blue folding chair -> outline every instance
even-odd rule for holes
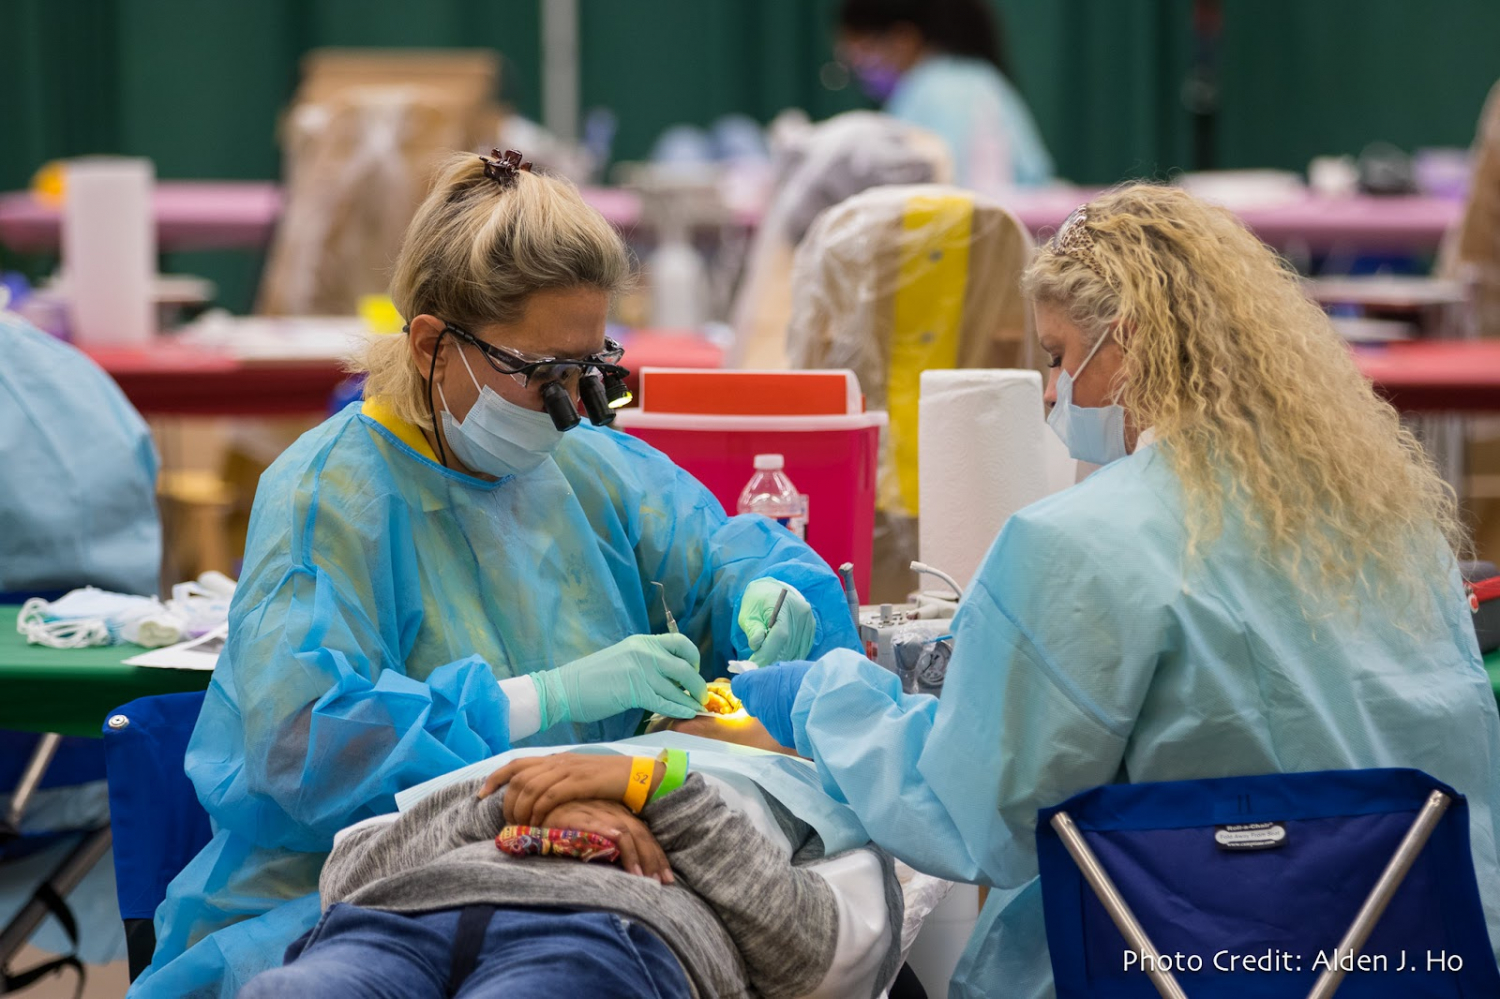
[[[205,696],[201,691],[141,697],[111,712],[103,729],[119,905],[127,941],[129,974],[132,981],[150,964],[155,948],[154,916],[170,882],[212,837],[210,823],[184,770],[184,755]]]
[[[1472,999],[1500,996],[1500,974],[1489,939],[1470,852],[1468,803],[1456,791],[1418,770],[1375,769],[1099,787],[1039,813],[1037,839],[1047,934],[1058,999],[1175,999],[1211,997],[1342,999]]]

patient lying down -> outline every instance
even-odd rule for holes
[[[436,791],[401,814],[374,817],[340,832],[320,878],[323,919],[287,952],[287,963],[250,981],[242,999],[344,997],[614,997],[852,997],[879,995],[897,973],[903,900],[889,858],[868,845],[827,858],[817,831],[775,799],[693,767],[723,753],[710,747],[691,751],[686,779],[633,814],[620,801],[632,762],[627,756],[567,753],[516,760],[482,780],[464,781]],[[673,728],[744,745],[780,749],[754,720],[696,718]],[[548,855],[513,856],[496,846],[503,829],[507,848],[540,840],[512,826],[538,826],[574,832],[549,841]],[[562,852],[617,846],[619,862],[584,861],[550,852],[560,841]],[[651,786],[668,779],[659,762]]]

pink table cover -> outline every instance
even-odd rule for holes
[[[1310,195],[1278,205],[1245,208],[1238,213],[1263,240],[1281,248],[1299,242],[1311,250],[1383,250],[1418,253],[1433,250],[1462,215],[1463,205],[1457,202],[1421,196],[1329,198]],[[267,246],[282,205],[278,186],[268,182],[219,182],[167,181],[158,185],[155,202],[158,224],[158,245],[162,250],[256,248]],[[60,212],[35,200],[27,191],[0,195],[0,243],[22,252],[51,252],[58,246]],[[1046,237],[1081,203],[1100,192],[1096,189],[1046,189],[1017,192],[1006,199],[1007,205],[1034,234]],[[585,188],[582,195],[614,225],[625,230],[639,223],[641,208],[637,193],[615,188]],[[753,215],[743,213],[738,222],[754,224]]]
[[[1426,252],[1437,248],[1447,230],[1458,223],[1464,210],[1461,202],[1422,196],[1326,198],[1310,194],[1279,204],[1244,208],[1236,212],[1262,240],[1281,249],[1300,242],[1311,250],[1386,250],[1400,252]],[[1050,236],[1074,208],[1103,192],[1098,189],[1044,189],[1017,192],[1005,200],[1005,205],[1038,237]]]
[[[159,250],[261,248],[268,244],[282,206],[279,186],[270,182],[232,182],[169,181],[157,184],[154,199]],[[14,192],[0,195],[0,243],[20,252],[55,252],[60,240],[60,210],[37,201],[29,192]]]

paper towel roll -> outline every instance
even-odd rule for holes
[[[1014,512],[1050,493],[1043,435],[1051,432],[1044,421],[1041,377],[1035,370],[962,370],[930,370],[922,373],[919,410],[919,548],[921,561],[950,573],[966,588],[1005,520]]]
[[[155,225],[152,203],[155,170],[149,159],[117,157],[89,157],[67,163],[62,238],[64,282],[71,311],[71,328],[74,339],[81,344],[144,344],[157,330],[152,292],[156,266]]]

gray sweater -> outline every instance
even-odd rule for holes
[[[812,992],[827,976],[837,953],[840,920],[832,888],[810,867],[822,859],[822,842],[809,826],[772,804],[794,850],[791,859],[721,799],[719,792],[695,773],[676,791],[647,806],[641,814],[668,857],[677,883],[666,887],[612,865],[541,856],[513,858],[497,849],[493,840],[504,824],[501,794],[477,800],[478,781],[461,782],[436,792],[390,823],[354,826],[340,837],[323,870],[319,887],[324,908],[339,902],[396,912],[420,912],[480,903],[614,912],[651,929],[679,959],[698,997],[796,997]],[[895,976],[903,911],[899,885],[889,858],[879,853],[891,932],[874,994]]]

